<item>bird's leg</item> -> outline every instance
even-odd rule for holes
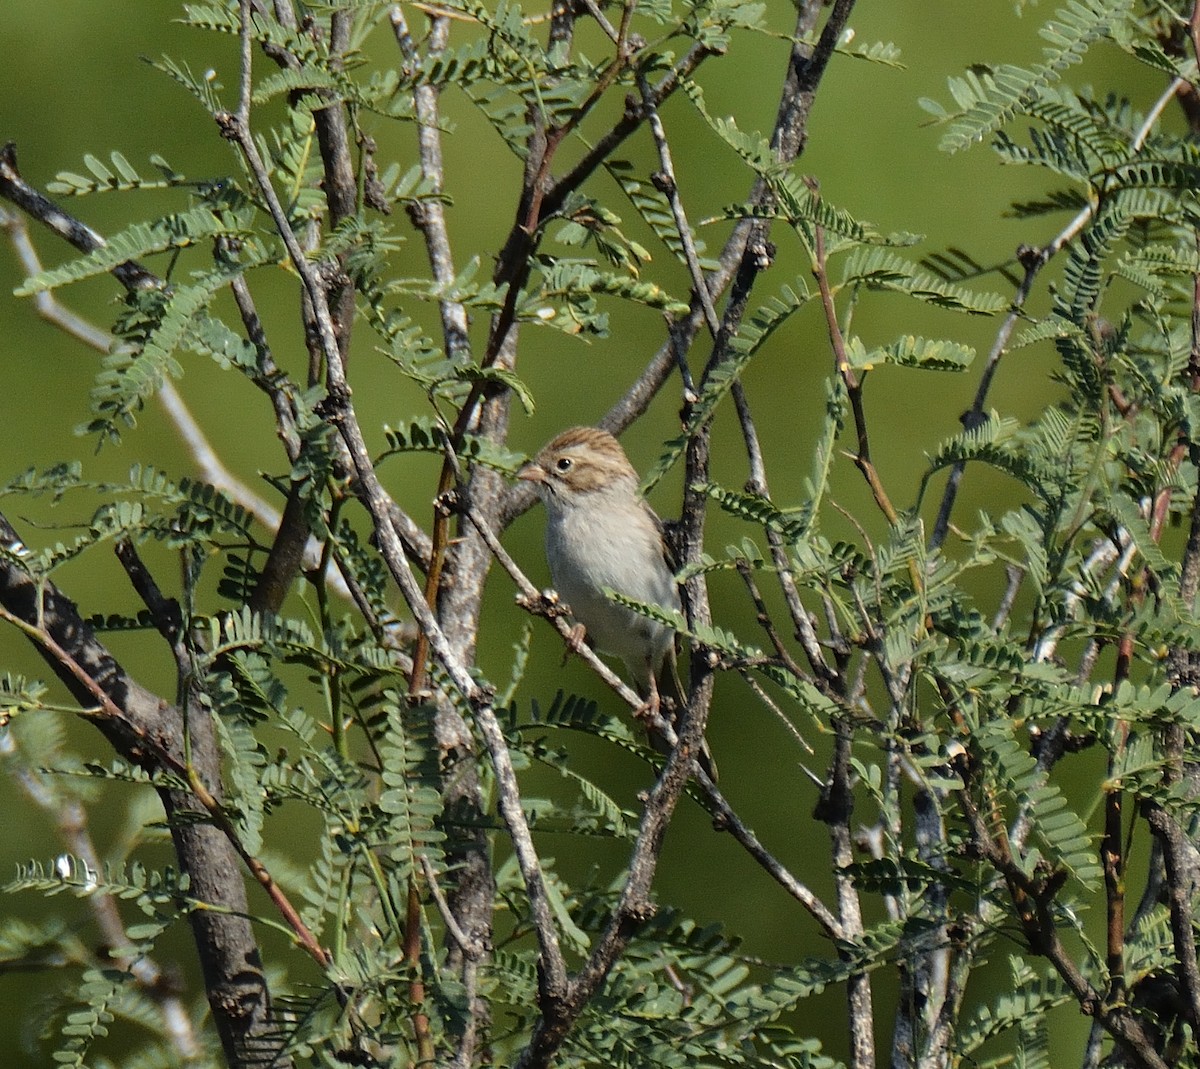
[[[648,679],[647,694],[643,695],[645,699],[642,705],[633,711],[633,716],[640,721],[644,721],[647,731],[651,731],[651,725],[660,713],[662,702],[657,680],[652,664],[648,664]]]
[[[586,644],[586,629],[583,624],[576,622],[565,639],[566,646],[561,663],[565,664],[572,655],[578,655]]]

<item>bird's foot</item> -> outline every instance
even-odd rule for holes
[[[580,623],[576,623],[565,638],[566,648],[563,655],[562,663],[565,664],[572,655],[578,655],[586,644],[586,627]]]
[[[649,730],[662,711],[662,699],[653,672],[650,676],[649,692],[645,700],[640,706],[633,710],[633,715],[636,720],[642,723]]]

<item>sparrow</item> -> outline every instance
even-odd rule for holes
[[[532,484],[547,509],[545,548],[554,586],[596,650],[621,658],[647,710],[659,712],[661,696],[668,699],[670,716],[676,720],[688,701],[677,672],[676,635],[672,629],[608,598],[604,592],[607,588],[633,600],[680,612],[681,603],[662,523],[641,494],[638,475],[614,435],[594,427],[574,427],[553,438],[516,476]],[[714,782],[717,770],[705,741],[698,758],[702,768]],[[660,752],[670,752],[665,740],[651,732],[651,740]]]

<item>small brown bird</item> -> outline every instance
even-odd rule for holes
[[[678,676],[674,631],[607,598],[606,588],[638,601],[679,611],[681,604],[663,533],[663,524],[640,494],[638,475],[615,437],[598,428],[578,427],[564,431],[552,440],[517,475],[533,484],[547,509],[546,552],[554,585],[598,650],[622,658],[639,693],[656,710],[660,696],[669,699],[675,717],[688,701]],[[703,769],[715,781],[717,772],[706,742],[698,758]],[[662,738],[650,737],[661,752],[669,752]]]

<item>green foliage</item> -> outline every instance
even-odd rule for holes
[[[768,29],[768,6],[743,0],[628,5],[628,24],[576,38],[509,0],[409,5],[343,0],[307,6],[296,28],[254,7],[251,130],[235,175],[192,183],[155,155],[145,178],[118,151],[57,178],[58,195],[165,190],[177,209],[130,224],[91,252],[25,280],[27,297],[140,264],[92,388],[89,433],[116,443],[156,393],[202,358],[235,389],[260,390],[286,453],[266,476],[312,536],[287,602],[263,609],[280,548],[248,508],[208,483],[136,464],[125,481],[89,482],[77,461],[28,470],[0,486],[0,500],[86,507],[69,536],[0,545],[0,561],[34,606],[51,581],[69,586],[74,565],[141,548],[175,553],[170,595],[100,605],[88,623],[126,643],[167,641],[176,678],[161,703],[213,724],[223,782],[206,796],[185,757],[160,762],[156,738],[136,734],[125,757],[72,754],[52,687],[9,670],[0,681],[0,766],[49,814],[114,798],[128,805],[130,828],[103,867],[72,853],[22,866],[2,891],[119,904],[148,918],[102,954],[68,922],[0,922],[0,965],[62,967],[68,999],[53,1025],[57,1064],[96,1065],[117,1026],[148,1030],[143,1065],[177,1063],[157,992],[126,965],[163,952],[160,934],[214,905],[163,857],[164,838],[200,823],[223,837],[274,896],[251,900],[277,1008],[262,1064],[449,1064],[472,1035],[471,1064],[516,1062],[549,1012],[547,942],[559,944],[574,979],[620,940],[552,1059],[570,1066],[838,1066],[810,1006],[861,1006],[872,983],[896,1013],[894,1062],[1050,1065],[1052,1030],[1081,1009],[1095,1016],[1104,1058],[1130,1055],[1114,1019],[1152,1038],[1186,1033],[1175,1012],[1143,995],[1177,976],[1191,925],[1159,902],[1128,903],[1158,815],[1192,832],[1199,808],[1183,765],[1200,732],[1193,575],[1196,549],[1169,529],[1193,527],[1197,489],[1197,148],[1156,113],[1062,83],[1091,50],[1119,51],[1156,77],[1193,76],[1157,7],[1120,0],[1070,0],[1044,22],[1039,64],[977,66],[949,83],[953,106],[930,104],[950,153],[990,138],[999,164],[1044,171],[1053,189],[1012,209],[1028,226],[1061,225],[995,271],[990,291],[970,250],[915,256],[912,234],[884,232],[824,197],[766,135],[710,110],[700,67]],[[691,789],[721,830],[789,889],[800,928],[827,941],[788,961],[745,951],[733,923],[702,925],[652,895],[629,912],[626,856],[653,836],[663,759],[612,701],[548,691],[527,672],[550,633],[539,620],[506,637],[473,599],[485,575],[474,517],[502,533],[521,501],[505,491],[525,460],[500,434],[509,400],[534,413],[539,381],[516,358],[515,329],[556,328],[557,346],[607,338],[615,310],[658,323],[692,373],[678,433],[662,446],[647,489],[684,464],[690,442],[737,427],[757,446],[740,383],[803,326],[822,338],[818,426],[784,430],[783,477],[725,486],[722,463],[685,473],[690,522],[718,515],[729,536],[678,563],[691,615],[606,590],[607,597],[686,640],[695,681],[712,673],[760,701],[805,751],[795,780],[752,785],[807,813],[794,876],[713,796]],[[720,332],[686,352],[683,325],[701,306],[679,268],[719,266],[673,210],[696,156],[650,175],[626,139],[643,133],[645,91],[681,92],[705,153],[739,168],[745,191],[701,226],[763,239],[738,268]],[[959,431],[932,448],[909,486],[890,465],[911,443],[874,434],[881,389],[922,415],[928,372],[1003,376],[1018,348],[1050,367],[1062,391],[1032,414],[1007,412],[981,388]],[[414,269],[411,221],[434,248],[430,217],[450,207],[459,181],[494,184],[504,243]],[[525,176],[446,175],[410,149],[456,109],[476,109]],[[447,514],[431,536],[396,509],[384,518],[359,465],[383,465],[411,493]],[[329,376],[314,285],[354,324],[350,389]],[[284,284],[306,331],[271,346],[249,292]],[[392,422],[353,439],[360,365],[389,377]],[[219,84],[173,59],[155,62],[238,141]],[[331,208],[330,114],[352,131],[352,204]],[[222,37],[241,33],[237,3],[184,4],[185,26]],[[966,518],[953,495],[989,467],[1007,494]],[[808,272],[764,295],[757,275],[782,245]],[[84,672],[30,622],[4,609],[69,681]],[[414,637],[426,611],[440,623],[428,645],[467,652],[458,675]],[[897,67],[892,45],[839,42],[834,53]],[[463,933],[452,911],[480,887],[489,914]],[[165,822],[140,818],[157,793],[192,797]],[[992,318],[989,357],[950,314]],[[590,872],[549,855],[559,842],[598,858]],[[613,19],[619,6],[585,4],[575,19]],[[400,44],[401,61],[379,64],[376,39]],[[893,1023],[880,1016],[850,1030],[882,1038]],[[404,607],[394,578],[429,587]],[[625,763],[643,776],[635,792],[615,772]],[[105,706],[86,711],[122,742]],[[941,317],[933,329],[908,322],[917,311]],[[864,507],[845,487],[865,475]]]
[[[80,897],[106,895],[125,900],[131,900],[148,915],[155,916],[163,908],[187,901],[188,877],[175,874],[170,870],[150,871],[139,863],[110,870],[102,874],[95,871],[82,859],[64,855],[51,866],[34,861],[20,867],[16,877],[5,885],[5,891],[36,891],[51,895],[67,893]]]
[[[207,207],[200,207],[189,211],[168,216],[153,223],[138,223],[113,236],[99,249],[62,267],[43,272],[31,278],[17,291],[17,295],[32,295],[103,274],[126,262],[165,252],[208,244],[217,236],[239,237],[242,233]]]
[[[890,249],[866,246],[853,249],[846,258],[843,273],[842,285],[905,293],[934,305],[954,310],[986,315],[1002,311],[1009,306],[1009,299],[997,293],[976,292],[936,277]]]
[[[1042,1019],[1049,1009],[1067,1003],[1071,996],[1060,978],[1052,975],[1039,975],[1021,958],[1012,955],[1010,962],[1012,977],[1011,988],[998,998],[994,1004],[982,1006],[969,1022],[965,1022],[956,1039],[956,1049],[963,1056],[971,1056],[987,1041],[1002,1035],[1014,1028],[1025,1028]]]
[[[1079,62],[1095,43],[1107,37],[1122,37],[1126,29],[1121,23],[1129,16],[1129,0],[1069,0],[1040,31],[1049,45],[1043,51],[1043,62],[1027,69],[1010,64],[976,68],[960,78],[951,78],[949,88],[958,110],[949,112],[931,100],[922,102],[939,121],[952,123],[950,129],[943,137],[941,147],[946,151],[960,151],[997,131],[1011,119],[1052,92],[1065,69]]]
[[[847,352],[847,359],[852,367],[862,370],[869,370],[878,364],[891,363],[904,366],[925,367],[934,370],[963,371],[969,366],[975,355],[974,350],[957,342],[906,336],[883,347],[868,350],[859,338],[854,339]]]
[[[161,189],[186,184],[186,179],[176,171],[159,155],[150,156],[150,162],[160,173],[161,177],[157,179],[145,179],[120,152],[113,151],[110,156],[113,169],[109,169],[101,160],[91,154],[85,155],[84,162],[93,177],[88,177],[69,172],[60,172],[55,181],[48,184],[48,190],[57,195],[76,196],[108,190],[123,192],[134,190]]]

